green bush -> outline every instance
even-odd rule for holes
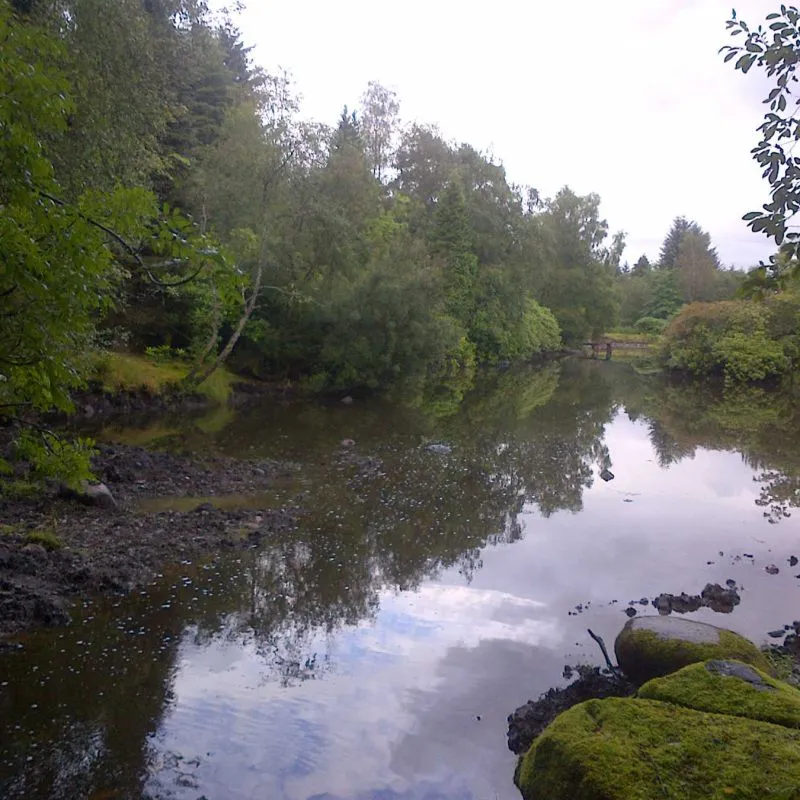
[[[656,335],[662,333],[668,324],[666,320],[649,316],[645,316],[637,320],[633,326],[633,330],[639,333],[651,335]]]
[[[470,338],[475,344],[478,361],[485,363],[494,363],[505,360],[511,361],[529,359],[543,352],[551,352],[561,347],[561,335],[558,323],[551,311],[530,298],[526,298],[518,314],[514,317],[498,298],[493,298],[481,304],[470,327]]]
[[[720,374],[729,383],[743,383],[757,381],[783,374],[791,369],[796,347],[795,337],[787,332],[785,305],[778,303],[770,304],[751,301],[725,301],[714,303],[695,303],[683,308],[665,330],[664,351],[668,366],[703,375]]]

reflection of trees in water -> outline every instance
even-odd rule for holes
[[[566,381],[559,382],[563,367],[557,366],[538,371],[502,372],[490,376],[466,399],[458,415],[424,417],[424,438],[449,442],[453,452],[443,456],[416,445],[420,436],[411,434],[400,442],[389,440],[379,453],[384,466],[372,480],[353,480],[355,467],[331,475],[312,492],[313,507],[295,532],[269,544],[244,564],[234,583],[238,595],[226,601],[226,610],[206,618],[198,629],[199,641],[222,635],[250,640],[264,659],[266,675],[285,684],[302,681],[331,668],[329,648],[333,631],[375,618],[383,591],[412,590],[444,569],[456,568],[468,584],[482,565],[482,551],[488,546],[516,541],[523,536],[523,510],[548,516],[560,510],[580,511],[584,489],[591,485],[594,466],[610,466],[611,459],[603,440],[605,426],[616,410],[610,384],[589,370],[571,367]]]
[[[648,421],[649,437],[661,466],[669,466],[695,454],[697,448],[740,452],[745,463],[756,472],[753,480],[760,485],[760,494],[755,504],[764,509],[765,519],[774,524],[791,515],[791,509],[800,507],[800,410],[791,394],[752,386],[726,390],[721,387],[697,385],[668,386],[660,378],[657,383],[642,382],[637,386],[627,386],[624,395],[629,415],[642,416]]]
[[[137,800],[146,795],[144,785],[153,754],[152,741],[171,698],[170,689],[184,618],[162,606],[172,598],[168,587],[157,590],[151,597],[139,596],[126,600],[124,616],[108,608],[94,610],[94,620],[65,629],[37,634],[27,640],[24,651],[0,658],[0,684],[7,682],[10,688],[0,693],[0,795],[5,799],[50,798],[54,800],[73,800],[78,797],[114,797],[123,800]]]
[[[677,441],[665,427],[657,420],[648,420],[648,437],[656,455],[659,465],[665,468],[677,463],[686,458],[693,458],[696,450],[696,446]]]
[[[764,470],[754,477],[754,481],[761,483],[759,498],[756,500],[756,504],[764,509],[764,515],[771,524],[775,524],[792,515],[790,509],[800,507],[800,476],[773,470]]]
[[[89,628],[69,631],[57,644],[65,650],[52,691],[26,679],[33,666],[48,660],[31,648],[16,661],[15,699],[1,707],[5,720],[27,719],[24,732],[5,731],[0,720],[0,735],[16,742],[7,764],[0,763],[0,793],[5,797],[71,797],[114,789],[118,798],[146,796],[153,738],[168,707],[179,644],[202,646],[223,638],[255,646],[263,661],[263,678],[293,685],[335,668],[331,645],[335,631],[374,619],[382,592],[412,589],[441,570],[456,568],[468,583],[481,567],[485,547],[519,540],[524,535],[523,510],[548,516],[560,510],[580,511],[584,489],[591,486],[593,467],[612,464],[602,435],[616,408],[612,387],[601,372],[582,365],[558,365],[537,371],[501,372],[486,378],[465,400],[457,414],[417,415],[417,428],[395,429],[376,414],[374,425],[384,427],[381,476],[353,482],[351,471],[334,469],[313,487],[310,512],[295,532],[279,536],[259,550],[219,565],[215,574],[198,571],[192,584],[175,593],[167,587],[125,603],[125,616],[97,619]],[[450,442],[453,453],[442,457],[417,445],[433,438]],[[41,744],[35,771],[21,766],[33,743]],[[304,409],[304,420],[325,431],[329,418]],[[42,711],[32,714],[27,710],[36,702]]]

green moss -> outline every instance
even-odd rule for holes
[[[732,659],[750,664],[764,672],[770,672],[769,664],[761,651],[749,640],[731,631],[718,628],[719,640],[715,643],[695,643],[678,638],[668,638],[656,632],[641,628],[633,629],[626,626],[618,637],[614,647],[621,667],[635,683],[642,683],[653,678],[669,674],[691,664],[713,659]]]
[[[663,797],[678,800],[708,800],[712,798],[800,798],[800,731],[764,722],[701,712],[651,700],[614,698],[580,703],[558,717],[535,742],[519,764],[515,780],[525,800],[656,800]]]
[[[61,549],[64,545],[60,538],[51,531],[31,531],[24,536],[24,542],[31,544],[39,544],[49,551]]]
[[[641,687],[638,697],[666,702],[697,710],[761,720],[794,728],[800,728],[800,691],[761,672],[759,676],[770,690],[759,689],[746,681],[735,677],[722,675],[708,669],[705,663],[688,666],[666,677],[652,680]]]
[[[788,653],[784,653],[774,647],[767,647],[762,650],[770,666],[770,674],[780,680],[797,687],[800,687],[800,659]]]

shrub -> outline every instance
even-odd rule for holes
[[[723,374],[727,382],[734,383],[757,381],[786,372],[791,367],[791,360],[783,342],[776,339],[772,334],[773,313],[769,305],[750,301],[725,301],[714,303],[695,303],[683,308],[665,330],[665,354],[669,366],[700,374]]]
[[[633,327],[636,332],[649,335],[657,335],[663,332],[667,325],[667,321],[663,319],[647,316],[637,319]]]

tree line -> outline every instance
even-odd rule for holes
[[[632,267],[624,265],[617,277],[618,295],[620,300],[619,323],[624,327],[631,327],[644,333],[659,333],[666,327],[668,321],[685,305],[696,302],[711,302],[733,298],[747,276],[744,270],[723,267],[709,235],[698,223],[681,216],[675,218],[662,244],[658,261],[654,264],[643,254]]]

